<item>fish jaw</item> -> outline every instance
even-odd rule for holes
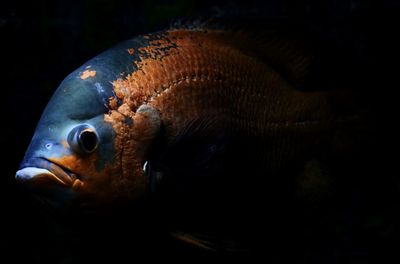
[[[50,183],[54,183],[59,184],[63,186],[68,186],[68,183],[67,183],[58,177],[53,173],[46,169],[39,168],[33,167],[26,167],[16,172],[16,180],[19,182],[23,183],[31,181],[37,182]]]

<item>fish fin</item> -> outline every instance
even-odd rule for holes
[[[197,237],[194,235],[188,233],[176,231],[170,233],[172,237],[192,246],[205,250],[210,251],[216,251],[216,247],[211,242],[201,238]]]
[[[164,176],[164,174],[162,170],[158,169],[152,165],[150,161],[145,161],[144,165],[143,166],[143,171],[145,176],[146,182],[146,186],[148,193],[155,193],[157,189],[157,185],[158,186],[162,183]]]
[[[202,234],[185,232],[179,231],[170,232],[171,236],[176,239],[186,244],[198,249],[207,251],[212,252],[245,252],[249,250],[239,243],[232,239],[220,238]]]
[[[161,143],[154,152],[160,155],[152,155],[148,161],[150,165],[148,173],[152,179],[153,185],[158,185],[167,181],[159,179],[168,177],[168,182],[176,184],[177,187],[188,184],[193,186],[196,181],[205,177],[209,177],[216,174],[221,164],[221,160],[227,146],[228,138],[223,128],[217,118],[209,117],[191,120],[175,137],[172,142],[165,144]]]
[[[333,181],[329,172],[329,167],[320,160],[314,158],[305,162],[303,170],[301,171],[298,179],[299,189],[298,195],[304,200],[307,200],[316,203],[320,201],[323,197],[327,196],[331,193]]]

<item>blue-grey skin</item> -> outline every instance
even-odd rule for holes
[[[84,158],[96,154],[95,169],[100,172],[108,165],[112,165],[115,160],[115,154],[114,143],[115,133],[111,125],[104,121],[104,116],[110,109],[109,105],[110,99],[114,98],[118,101],[114,93],[112,81],[122,78],[136,70],[135,61],[139,60],[139,54],[126,51],[149,45],[149,37],[139,37],[126,41],[90,60],[64,79],[52,97],[43,113],[19,170],[16,174],[16,180],[36,189],[57,192],[56,199],[61,200],[63,204],[75,197],[76,191],[81,185],[82,175],[59,163],[55,165],[53,161],[64,157],[73,155]],[[68,136],[74,128],[81,125],[85,125],[94,130],[98,137],[98,145],[94,154],[81,153],[69,145]],[[86,77],[82,75],[86,71],[96,71],[94,76]],[[62,183],[58,185],[54,184],[61,176]],[[133,122],[127,118],[126,122]],[[74,182],[77,178],[79,184]],[[57,173],[57,178],[52,176]],[[51,201],[56,203],[61,201]]]

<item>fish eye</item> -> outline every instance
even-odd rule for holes
[[[79,125],[73,128],[70,132],[67,140],[69,144],[74,151],[78,153],[84,154],[88,154],[91,153],[96,150],[99,141],[98,136],[94,128],[88,125],[84,124],[85,125]]]

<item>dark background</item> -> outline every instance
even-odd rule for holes
[[[397,154],[391,154],[390,150],[397,150],[394,146],[396,117],[395,113],[398,67],[396,58],[399,8],[400,4],[395,1],[381,1],[377,3],[371,0],[271,1],[159,1],[131,1],[125,0],[111,1],[101,0],[69,1],[65,0],[49,1],[3,1],[0,6],[2,104],[3,108],[1,135],[0,139],[2,148],[0,187],[0,262],[7,263],[1,258],[11,257],[12,262],[26,261],[72,263],[77,261],[59,248],[64,246],[49,229],[52,221],[14,184],[14,175],[23,156],[41,114],[52,93],[64,77],[86,61],[124,39],[163,28],[170,19],[185,16],[210,16],[264,18],[285,17],[304,25],[324,43],[323,56],[326,60],[318,77],[335,85],[362,92],[364,103],[368,107],[370,115],[367,143],[363,147],[367,154],[358,160],[360,167],[354,178],[349,180],[353,186],[358,186],[347,197],[341,223],[337,224],[334,239],[324,243],[324,249],[309,250],[306,254],[310,255],[309,260],[326,263],[374,263],[390,257],[397,257],[394,250],[399,245],[398,197],[400,186],[395,167]]]

